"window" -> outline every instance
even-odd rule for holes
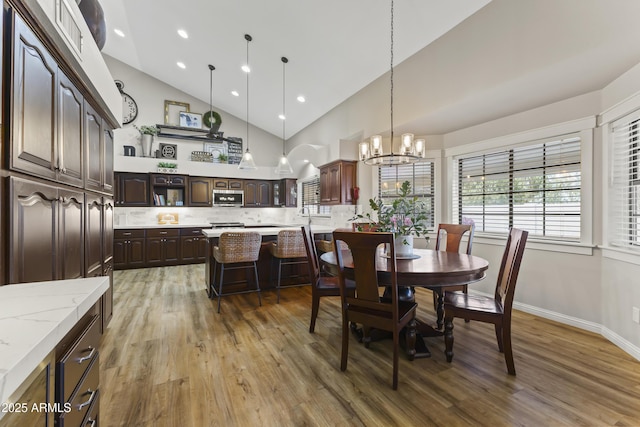
[[[379,167],[379,196],[382,200],[384,204],[390,204],[395,197],[398,197],[400,187],[404,181],[409,181],[411,185],[412,195],[423,198],[428,210],[428,221],[427,228],[434,229],[434,162],[429,161],[419,163],[386,167]]]
[[[615,246],[622,246],[632,250],[640,251],[640,131],[640,110],[612,124],[613,141],[611,156],[611,178],[609,192],[610,243]]]
[[[319,193],[320,191],[320,180],[318,175],[312,179],[302,183],[302,208],[308,208],[310,214],[321,215],[330,215],[331,211],[331,206],[321,206]]]
[[[505,150],[486,154],[470,154],[456,158],[456,182],[454,186],[454,216],[459,222],[473,220],[477,232],[506,234],[511,226],[527,230],[531,235],[560,240],[579,241],[581,229],[581,138],[576,135],[542,141],[535,141]]]

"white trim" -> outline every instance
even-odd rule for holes
[[[631,112],[640,108],[640,92],[637,92],[624,100],[609,108],[600,114],[597,121],[598,126],[602,126],[610,123],[630,113]]]
[[[596,126],[596,116],[589,116],[584,118],[521,132],[463,145],[446,149],[444,155],[448,157],[458,156],[464,154],[481,152],[487,150],[491,150],[514,145],[520,143],[533,141],[582,131],[595,128]]]
[[[636,265],[640,265],[640,253],[628,250],[623,248],[618,247],[606,246],[601,247],[603,257]]]
[[[598,323],[588,321],[530,305],[517,302],[514,301],[513,308],[536,316],[592,332],[600,335],[636,359],[640,361],[640,347],[638,347],[619,335]],[[470,293],[492,297],[493,296],[483,292],[471,291],[470,289]]]
[[[538,239],[534,236],[528,238],[526,250],[537,250],[573,254],[578,255],[593,256],[593,250],[596,246],[583,244],[576,242],[554,241],[543,239]],[[498,235],[484,235],[476,233],[474,236],[474,245],[483,244],[494,246],[500,246],[504,247],[506,240],[506,236]]]
[[[580,242],[585,245],[591,245],[594,243],[593,238],[593,202],[594,194],[593,190],[594,184],[593,136],[594,132],[593,128],[580,131],[579,135],[581,139],[581,182],[580,223]]]

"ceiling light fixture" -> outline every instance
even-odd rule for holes
[[[285,144],[285,124],[286,120],[285,107],[286,90],[285,81],[285,67],[289,60],[285,57],[280,57],[283,64],[283,70],[282,74],[283,78],[283,83],[282,114],[279,116],[282,120],[282,148],[283,150],[282,155],[275,170],[275,173],[281,175],[290,174],[294,172],[290,164],[286,155]]]
[[[301,103],[302,103],[306,102],[306,98],[302,95],[300,95],[297,97],[297,101]]]
[[[188,39],[188,34],[185,30],[181,29],[180,28],[177,32],[179,36],[185,39]]]
[[[125,33],[121,30],[116,28],[115,30],[114,28],[114,33],[119,36],[121,37],[125,37]]]
[[[390,58],[390,147],[390,153],[385,155],[382,145],[382,135],[372,135],[368,144],[366,141],[359,144],[360,152],[360,158],[366,165],[387,166],[412,163],[416,162],[425,157],[425,143],[424,139],[413,140],[414,135],[410,133],[406,133],[401,136],[401,144],[399,153],[393,153],[393,146],[394,134],[393,111],[394,72],[393,63],[394,33],[394,1],[391,0],[391,5]]]
[[[239,95],[239,94],[236,90],[232,90],[234,91],[231,91],[231,94],[236,97],[240,96]]]
[[[178,67],[182,69],[186,69],[186,65],[185,64],[181,62],[178,62],[176,63]]]
[[[249,73],[250,72],[246,71],[246,103],[247,101],[246,107],[247,111],[246,118],[246,137],[247,147],[245,152],[238,166],[238,169],[247,170],[253,170],[257,168],[249,149]],[[246,53],[247,62],[243,69],[243,71],[245,66],[249,71],[249,42],[252,41],[252,37],[246,33],[244,37],[247,42]]]

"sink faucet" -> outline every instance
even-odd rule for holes
[[[300,212],[303,216],[304,214],[305,209],[306,209],[308,216],[308,225],[311,226],[311,213],[309,207],[305,206],[303,206]]]

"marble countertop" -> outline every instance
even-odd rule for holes
[[[118,225],[114,224],[114,229],[140,229],[163,228],[210,228],[212,224],[208,223],[192,223],[194,224],[186,223],[181,223],[177,224],[163,224],[125,225]]]
[[[96,277],[92,278],[29,283],[0,286],[0,405],[7,400],[37,366],[56,346],[59,342],[102,296],[109,287],[109,277]]]
[[[224,232],[256,232],[263,236],[276,236],[279,231],[289,229],[300,229],[300,226],[293,225],[286,227],[266,227],[244,228],[235,228],[205,229],[201,231],[206,237],[211,238],[219,237]],[[311,229],[313,233],[330,233],[334,231],[334,227],[312,225]]]

